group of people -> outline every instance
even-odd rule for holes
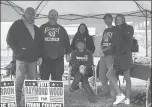
[[[87,78],[93,76],[93,57],[92,55],[95,51],[95,47],[93,39],[89,34],[87,26],[83,23],[80,25],[70,45],[69,37],[65,28],[57,23],[58,17],[58,12],[53,9],[49,11],[48,18],[48,22],[42,25],[38,28],[34,22],[36,13],[32,7],[28,7],[23,14],[21,19],[19,19],[12,24],[8,32],[7,39],[7,43],[13,52],[13,58],[16,62],[16,77],[15,82],[17,107],[20,107],[21,96],[23,85],[25,79],[33,80],[37,78],[37,65],[39,65],[41,70],[41,80],[49,80],[50,75],[51,73],[51,79],[55,81],[62,81],[62,76],[64,72],[64,56],[69,63],[72,68],[71,70],[71,74],[74,78],[74,79],[69,89],[70,93],[79,88],[78,84],[82,81],[82,86],[87,94],[88,96],[88,100],[93,103],[97,102],[97,97],[90,86]],[[115,26],[112,25],[113,18],[111,14],[106,14],[103,18],[108,28],[104,31],[101,43],[101,57],[99,63],[99,77],[102,83],[102,94],[110,94],[114,98],[114,104],[117,104],[124,100],[129,103],[131,85],[130,74],[130,68],[132,64],[132,56],[131,47],[133,35],[134,31],[132,26],[126,24],[125,17],[120,14],[116,16],[115,21]],[[120,90],[117,84],[117,76],[118,72],[122,72],[127,85],[126,90],[127,94],[126,99],[124,94]],[[113,87],[110,90],[109,85]]]

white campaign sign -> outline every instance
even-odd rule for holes
[[[41,80],[25,80],[24,84],[25,98],[25,107],[64,107],[64,85],[62,81],[57,81]]]
[[[0,100],[1,98],[0,107],[16,107],[16,103],[15,90],[15,85],[14,81],[1,81],[0,83],[0,87],[1,93],[0,91],[1,96],[0,94],[1,97]]]

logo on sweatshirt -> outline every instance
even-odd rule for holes
[[[44,33],[46,33],[50,31],[56,32],[59,33],[60,29],[60,27],[56,28],[54,28],[46,27],[44,31]]]
[[[111,40],[113,33],[111,32],[105,32],[103,38],[105,42],[108,42],[110,38]]]
[[[44,31],[45,35],[47,32],[47,35],[49,36],[45,37],[45,41],[59,41],[60,38],[56,36],[59,34],[60,28],[61,27],[55,28],[46,27]]]
[[[84,55],[84,57],[76,56],[76,59],[79,61],[88,61],[88,55]]]
[[[105,32],[103,38],[103,42],[104,40],[103,46],[110,46],[112,44],[110,43],[109,43],[111,38],[112,38],[113,33],[111,32]]]

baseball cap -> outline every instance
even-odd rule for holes
[[[85,40],[79,39],[76,40],[76,45],[80,43],[81,43],[85,44]]]
[[[110,14],[108,13],[104,15],[103,19],[106,19],[104,18],[108,17],[113,19],[113,16]]]
[[[82,44],[86,45],[85,41],[80,39],[77,39],[75,43],[76,48],[78,45],[78,44]]]

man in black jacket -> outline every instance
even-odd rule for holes
[[[40,26],[40,30],[42,35],[43,35],[44,39],[44,58],[43,62],[41,75],[41,79],[45,80],[49,80],[50,75],[51,73],[51,79],[54,80],[58,80],[58,81],[62,80],[62,76],[64,72],[64,60],[63,58],[66,53],[66,60],[69,61],[70,59],[71,48],[70,46],[69,37],[64,27],[60,25],[57,23],[58,17],[58,12],[55,10],[53,9],[49,11],[48,17],[49,21],[46,23]]]
[[[40,36],[40,31],[38,27],[35,24],[34,26],[35,11],[33,8],[29,7],[28,7],[23,15],[22,19],[20,19],[14,22],[10,28],[7,37],[7,43],[12,50],[14,54],[14,58],[16,61],[16,78],[15,82],[16,88],[16,95],[17,107],[21,107],[20,103],[21,99],[22,88],[23,86],[24,80],[25,78],[31,80],[37,79],[36,78],[37,69],[36,71],[37,65],[37,60],[40,65],[42,61],[43,49],[43,39],[41,34]]]

